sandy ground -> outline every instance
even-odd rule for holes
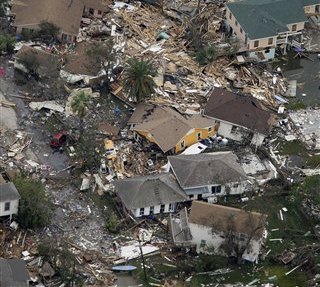
[[[0,107],[0,129],[9,129],[13,130],[17,129],[17,119],[16,114],[14,108],[8,108],[1,106]],[[1,80],[0,87],[0,101],[5,100],[7,100],[1,90],[3,86],[3,80]]]

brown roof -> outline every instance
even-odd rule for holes
[[[12,13],[15,14],[14,26],[18,27],[20,26],[25,27],[38,25],[43,21],[51,22],[59,27],[62,30],[60,31],[68,34],[77,35],[79,31],[84,5],[82,0],[13,0],[12,7]]]
[[[58,72],[58,57],[55,55],[42,49],[35,48],[30,46],[23,45],[19,51],[17,52],[15,56],[18,61],[24,57],[29,56],[33,56],[38,62],[43,73]]]
[[[82,0],[84,4],[87,8],[90,8],[103,11],[104,12],[106,12],[110,10],[109,5],[113,4],[111,0]]]
[[[274,121],[274,116],[270,111],[264,110],[266,109],[259,101],[254,98],[250,96],[244,96],[232,93],[228,91],[221,88],[214,88],[207,103],[204,111],[204,115],[241,126],[260,133],[264,135],[268,134]]]
[[[197,201],[193,201],[189,217],[189,223],[192,223],[212,228],[213,230],[223,232],[231,230],[236,233],[240,233],[248,235],[254,235],[254,237],[261,237],[263,233],[267,215],[255,212],[249,212],[244,210],[220,205]]]
[[[98,127],[98,131],[104,134],[109,135],[118,135],[120,130],[119,128],[108,123],[100,123]]]
[[[150,133],[153,137],[156,143],[164,153],[175,147],[180,140],[193,128],[202,128],[214,126],[214,121],[209,119],[204,119],[200,116],[193,116],[189,118],[185,118],[178,112],[168,107],[161,107],[153,105],[140,104],[136,107],[135,111],[129,120],[131,124],[135,123],[133,130],[137,131]]]
[[[65,55],[65,64],[63,68],[63,70],[67,71],[68,73],[92,76],[97,76],[100,70],[100,66],[96,64],[96,63],[92,57],[92,56],[88,55],[88,51],[93,47],[92,43],[85,42],[81,42],[76,44],[76,46],[74,50]]]

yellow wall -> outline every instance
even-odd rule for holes
[[[186,148],[197,142],[198,142],[198,132],[201,132],[201,139],[205,139],[209,137],[214,136],[216,131],[215,126],[213,126],[212,125],[210,133],[207,128],[202,129],[198,128],[192,130],[181,139],[175,147],[175,153],[178,153],[182,151]],[[156,144],[156,143],[153,137],[149,136],[148,132],[141,131],[137,131],[137,133],[145,138],[149,141]],[[181,144],[184,140],[184,148],[181,148]]]

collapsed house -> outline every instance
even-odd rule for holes
[[[257,0],[245,0],[243,1],[231,2],[226,5],[226,22],[229,29],[230,33],[235,34],[242,46],[240,51],[245,51],[249,57],[259,61],[265,61],[273,59],[275,55],[276,48],[280,48],[284,54],[288,47],[301,48],[303,44],[302,32],[308,19],[306,16],[305,11],[309,14],[319,9],[319,0],[267,0],[263,1]]]
[[[7,182],[9,183],[1,183],[0,186],[0,217],[9,216],[11,221],[13,215],[18,214],[18,210],[19,204],[20,195],[15,186],[12,182]]]
[[[113,182],[116,194],[121,200],[124,212],[131,214],[136,217],[166,213],[176,211],[177,204],[189,200],[181,188],[180,188],[173,175],[166,173],[162,173],[164,174],[142,176],[118,180]]]
[[[176,177],[179,184],[189,198],[190,200],[199,199],[197,200],[205,199],[211,202],[216,202],[218,196],[241,194],[247,191],[252,190],[252,186],[249,181],[243,169],[239,163],[237,156],[229,151],[227,152],[219,152],[189,155],[168,156],[168,159],[170,168]]]
[[[203,114],[208,117],[215,120],[216,124],[218,124],[218,134],[230,139],[241,142],[258,146],[262,145],[266,136],[269,134],[272,127],[275,122],[275,116],[262,105],[259,101],[252,97],[239,95],[220,88],[214,88],[205,107]]]
[[[16,54],[15,57],[14,67],[17,69],[22,71],[26,73],[35,73],[41,77],[44,76],[49,76],[54,74],[58,74],[59,60],[57,56],[47,51],[46,51],[39,47],[35,47],[23,45]]]
[[[257,261],[264,238],[265,232],[266,216],[262,214],[254,212],[248,212],[240,209],[197,201],[193,201],[189,217],[185,209],[181,210],[179,218],[170,217],[170,228],[173,241],[175,245],[183,247],[195,247],[198,253],[218,254],[228,256],[235,256],[251,262]],[[241,249],[241,254],[237,253]]]
[[[17,35],[23,33],[24,31],[33,32],[39,29],[39,25],[43,22],[50,22],[60,28],[59,37],[63,42],[74,42],[79,32],[82,18],[83,17],[93,16],[102,17],[105,12],[108,11],[108,3],[102,0],[54,0],[56,1],[48,0],[12,0],[11,16],[13,19],[13,27],[15,28]]]
[[[145,104],[138,104],[135,110],[128,122],[132,131],[134,131],[134,137],[137,141],[141,141],[144,139],[156,145],[161,149],[163,153],[178,153],[197,142],[215,135],[215,121],[201,116],[202,115],[192,115],[188,118],[183,116],[178,112],[171,108]]]
[[[0,286],[7,287],[25,287],[29,286],[30,277],[26,268],[26,265],[24,260],[20,259],[6,259],[0,258]]]

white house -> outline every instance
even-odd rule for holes
[[[204,115],[215,120],[218,125],[218,134],[233,140],[259,146],[263,143],[265,138],[269,133],[275,120],[275,116],[257,100],[250,96],[244,96],[230,92],[224,89],[215,87],[212,92],[203,112]]]
[[[18,212],[19,202],[20,196],[15,186],[12,182],[8,182],[10,183],[1,183],[0,186],[0,217],[7,216],[9,216],[11,221],[12,215],[19,213]]]
[[[186,214],[179,218],[171,218],[170,223],[172,238],[175,245],[182,246],[191,246],[195,247],[198,253],[216,254],[228,256],[235,256],[251,262],[257,262],[261,247],[264,239],[266,216],[262,214],[254,212],[248,212],[240,209],[197,201],[193,201],[188,219],[185,211],[181,210],[181,214]]]
[[[172,174],[166,173],[161,173],[163,174],[153,175],[141,176],[119,180],[113,182],[117,196],[119,197],[122,203],[125,213],[130,213],[135,217],[139,217],[159,214],[171,212],[174,212],[178,203],[186,201],[188,198],[180,187]]]
[[[180,186],[191,200],[198,199],[203,199],[214,201],[218,196],[242,194],[246,191],[252,190],[252,186],[239,162],[237,157],[231,150],[226,152],[218,152],[187,155],[169,156],[168,159],[169,166],[173,173],[175,175]]]

